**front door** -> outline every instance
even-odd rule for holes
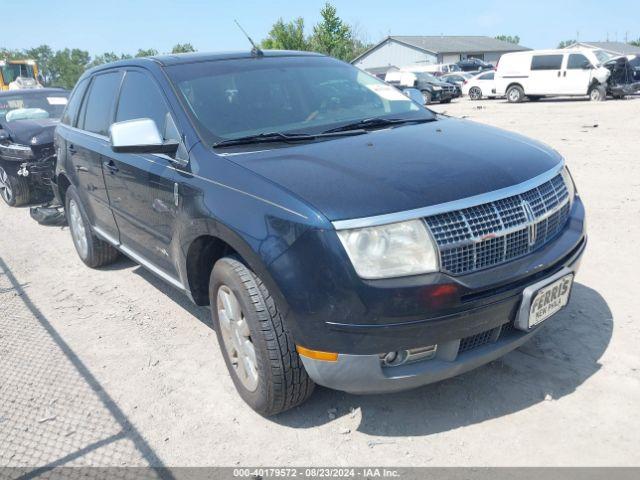
[[[132,250],[171,276],[176,276],[174,248],[173,244],[176,221],[180,206],[180,193],[176,186],[179,182],[176,166],[172,159],[162,155],[144,154],[116,153],[110,150],[103,160],[103,167],[111,208],[115,216],[120,234],[120,241],[122,245]],[[180,140],[167,104],[159,88],[149,74],[141,70],[128,70],[123,81],[114,122],[143,118],[149,118],[154,120],[160,132],[164,132],[165,139]]]
[[[570,95],[586,95],[590,84],[592,71],[593,67],[591,63],[585,55],[577,53],[573,53],[568,55],[566,66],[563,75],[563,93]]]

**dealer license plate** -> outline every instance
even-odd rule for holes
[[[569,300],[573,279],[573,274],[569,274],[556,281],[540,289],[532,298],[529,314],[529,328],[530,328],[544,321],[566,306]]]

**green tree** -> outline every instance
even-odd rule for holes
[[[294,50],[304,51],[309,50],[309,44],[304,33],[304,22],[303,18],[299,17],[294,20],[287,23],[285,23],[281,17],[272,27],[267,38],[261,42],[262,48],[267,49]]]
[[[312,50],[329,55],[342,60],[348,61],[352,59],[354,50],[353,39],[351,27],[347,24],[337,15],[337,11],[335,7],[327,2],[320,11],[322,19],[318,24],[314,26],[312,35],[309,42]]]
[[[513,36],[509,35],[499,35],[495,37],[495,38],[499,40],[514,44],[519,44],[520,42],[520,37],[517,35]]]
[[[149,57],[158,55],[158,50],[152,48],[150,49],[139,49],[135,55],[135,57]]]
[[[66,49],[55,52],[48,65],[51,85],[60,87],[70,89],[74,86],[78,79],[89,65],[90,61],[90,56],[88,52],[80,49]]]
[[[28,49],[24,51],[25,57],[22,57],[35,60],[37,64],[39,73],[45,85],[48,85],[51,79],[49,69],[49,65],[54,55],[54,53],[50,46],[46,45],[41,45],[34,48]]]
[[[567,47],[577,42],[575,41],[577,40],[562,40],[564,41],[560,41],[557,47],[558,49],[562,49]]]
[[[640,36],[637,40],[633,40],[628,43],[631,45],[640,47]]]
[[[174,45],[172,49],[171,53],[175,54],[180,53],[185,53],[196,52],[196,50],[191,43],[186,43],[182,44],[178,43],[179,44]]]

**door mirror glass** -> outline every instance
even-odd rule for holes
[[[111,147],[114,152],[121,153],[160,153],[174,156],[179,146],[179,142],[172,140],[164,142],[162,137],[155,122],[148,118],[143,118],[113,123],[110,128],[110,137]]]
[[[585,61],[582,66],[583,69],[592,69],[593,67],[593,66],[589,61]]]

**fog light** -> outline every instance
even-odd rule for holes
[[[437,345],[432,345],[428,346],[411,349],[395,351],[381,354],[379,356],[384,367],[393,367],[431,359],[435,357],[437,350]]]

